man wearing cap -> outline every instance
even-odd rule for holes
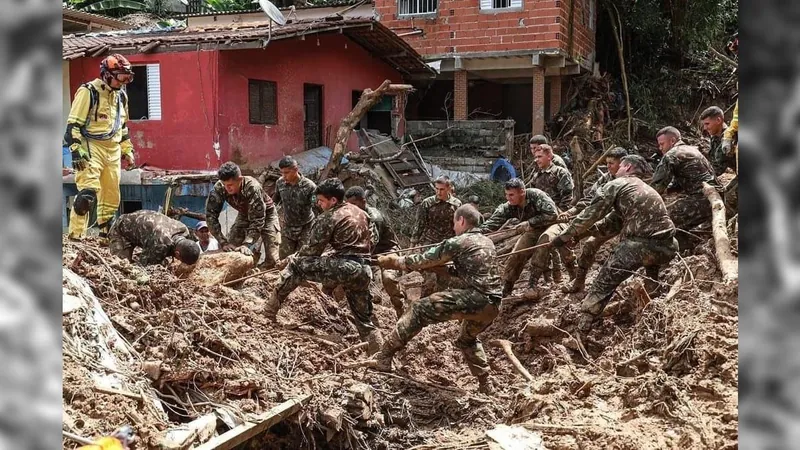
[[[210,233],[207,223],[204,221],[199,221],[195,228],[195,233],[198,239],[198,242],[203,252],[207,252],[212,251],[219,250],[219,246],[218,242]]]

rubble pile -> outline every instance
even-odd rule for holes
[[[345,302],[326,296],[318,285],[310,283],[297,289],[283,306],[274,325],[258,313],[278,275],[270,274],[249,279],[231,288],[203,285],[175,277],[166,267],[138,267],[109,255],[97,242],[89,240],[79,244],[65,242],[63,249],[65,296],[73,307],[63,316],[65,430],[91,438],[130,423],[142,439],[138,448],[190,448],[288,400],[311,396],[300,411],[249,443],[250,448],[354,448],[397,449],[489,448],[489,440],[497,438],[499,423],[536,433],[550,449],[605,448],[636,449],[663,448],[735,448],[737,440],[737,286],[721,284],[711,251],[674,261],[663,276],[664,292],[651,298],[642,292],[637,276],[624,283],[610,305],[602,326],[580,337],[573,331],[580,299],[556,290],[538,302],[504,302],[499,318],[482,336],[499,391],[492,397],[477,393],[477,385],[453,343],[460,328],[456,322],[427,327],[397,356],[398,371],[387,375],[356,364],[366,358],[363,348],[352,349],[359,341]],[[492,343],[496,338],[511,341],[514,354],[534,377],[527,383],[516,373],[503,350]],[[375,321],[387,333],[397,319],[390,304],[375,304]],[[409,297],[418,298],[418,289],[409,289]],[[66,449],[78,445],[65,439]]]

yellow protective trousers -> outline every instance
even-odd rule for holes
[[[75,179],[78,191],[85,189],[94,190],[97,194],[97,224],[103,224],[112,219],[117,211],[120,203],[120,196],[121,146],[111,140],[101,141],[89,139],[88,143],[91,157],[86,169],[76,172]],[[80,238],[85,233],[90,212],[83,216],[76,215],[73,208],[70,215],[69,232],[69,238]]]

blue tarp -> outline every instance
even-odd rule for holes
[[[507,158],[501,157],[495,161],[492,167],[490,174],[490,179],[493,181],[505,182],[513,178],[517,178],[516,170]]]

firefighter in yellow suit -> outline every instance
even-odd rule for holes
[[[91,444],[79,447],[78,450],[128,450],[135,439],[135,432],[131,426],[124,426],[114,432],[113,435],[102,437]]]
[[[100,66],[100,77],[82,85],[76,92],[67,121],[65,140],[70,149],[78,193],[75,198],[70,216],[69,229],[69,238],[80,239],[85,232],[90,211],[97,206],[97,223],[102,236],[107,234],[120,202],[120,164],[123,157],[131,167],[134,163],[133,149],[127,126],[128,112],[127,95],[124,87],[134,79],[131,65],[126,58],[116,53],[104,58]]]

